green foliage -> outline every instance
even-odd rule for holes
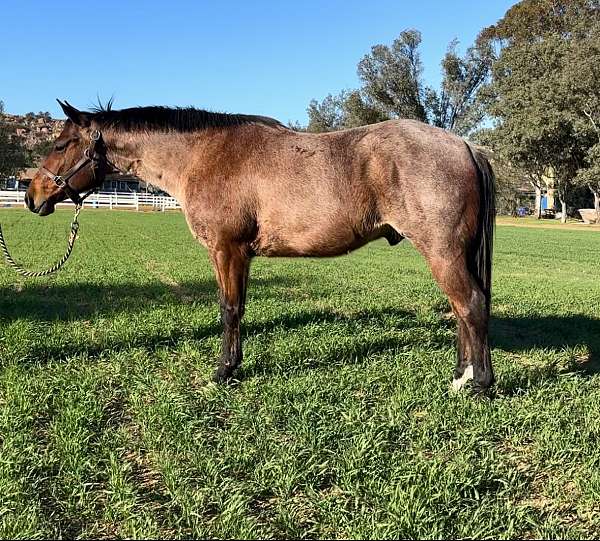
[[[494,27],[486,29],[481,35],[493,37],[501,48],[499,56],[493,67],[493,81],[486,91],[489,97],[488,112],[496,121],[495,128],[485,136],[494,149],[517,167],[526,171],[530,177],[539,179],[550,172],[554,175],[558,195],[565,209],[590,145],[590,132],[582,128],[583,109],[590,97],[598,98],[597,80],[593,74],[578,76],[587,70],[582,52],[582,42],[589,41],[588,53],[592,48],[597,31],[593,30],[598,23],[598,3],[580,0],[566,2],[558,0],[525,0],[509,10],[504,18]],[[591,63],[600,58],[597,54],[592,58]]]
[[[309,122],[307,132],[325,132],[371,124],[390,119],[385,114],[365,100],[359,91],[354,91],[342,91],[337,96],[329,95],[320,103],[315,100],[311,101],[308,108]]]
[[[596,0],[521,0],[508,10],[504,17],[497,24],[483,30],[482,35],[488,38],[496,39],[506,43],[525,45],[537,42],[542,35],[554,34],[567,38],[572,37],[574,31],[582,22],[586,24],[597,19],[600,8],[600,2]]]
[[[50,140],[42,141],[34,145],[31,151],[30,161],[32,165],[38,163],[48,155],[51,151],[54,145],[54,141]]]
[[[0,101],[0,179],[15,176],[28,165],[28,155],[27,151],[11,133],[3,118],[4,106],[2,101]]]
[[[458,43],[456,40],[451,43],[442,63],[443,78],[440,93],[428,88],[427,106],[430,121],[435,125],[455,132],[460,135],[467,135],[480,125],[485,116],[485,109],[478,93],[488,78],[494,56],[490,42],[480,37],[476,42],[475,46],[468,48],[465,55],[462,59],[457,52]]]
[[[600,21],[592,18],[592,24],[581,22],[577,27],[577,38],[572,40],[567,52],[562,83],[567,90],[568,107],[583,147],[587,148],[584,161],[575,178],[577,184],[587,186],[594,195],[596,208],[600,220],[600,90],[599,86],[600,76]]]
[[[579,170],[575,178],[576,184],[588,186],[594,197],[594,205],[598,218],[597,218],[600,223],[600,145],[598,143],[589,148],[585,158],[585,166]]]
[[[344,120],[342,107],[343,99],[339,96],[334,96],[330,94],[320,102],[313,99],[309,104],[307,111],[309,118],[308,131],[317,133],[322,132],[334,131],[342,128]]]
[[[358,75],[362,84],[359,90],[345,91],[336,96],[329,95],[321,102],[312,99],[307,110],[309,118],[308,131],[329,131],[379,122],[392,118],[409,118],[427,122],[465,135],[473,130],[483,120],[483,109],[477,97],[479,90],[488,77],[493,56],[490,44],[481,38],[461,59],[457,52],[457,42],[452,42],[442,64],[443,82],[439,92],[425,85],[422,76],[423,68],[419,50],[421,35],[417,30],[406,30],[390,45],[377,45],[358,63]]]
[[[207,254],[189,234],[182,214],[84,211],[77,249],[63,272],[48,280],[22,282],[9,270],[0,266],[0,537],[5,538],[520,538],[595,538],[599,529],[600,473],[598,469],[600,314],[600,246],[596,232],[550,227],[498,227],[495,248],[494,293],[491,344],[499,386],[495,400],[477,400],[448,392],[455,357],[455,325],[445,317],[448,305],[419,254],[405,241],[395,248],[379,241],[347,256],[331,259],[257,259],[253,264],[243,331],[246,348],[242,383],[228,387],[210,383],[221,343],[216,287]],[[70,216],[69,210],[41,219],[21,210],[0,210],[0,222],[17,258],[28,265],[43,267],[62,251]],[[554,246],[564,246],[557,266]]]
[[[363,92],[386,113],[391,116],[402,118],[410,118],[422,121],[427,121],[427,112],[424,105],[425,95],[425,90],[422,79],[423,66],[418,48],[421,42],[421,33],[415,30],[405,30],[390,46],[382,45],[376,45],[371,49],[371,53],[365,56],[358,64],[358,75],[363,84]]]

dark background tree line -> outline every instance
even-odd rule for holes
[[[3,121],[4,105],[0,100],[0,182],[7,177],[15,176],[23,169],[27,166],[29,157],[27,149],[20,143],[18,139],[14,137],[8,125]]]
[[[15,133],[15,125],[7,123],[4,114],[4,104],[0,99],[0,188],[6,187],[6,179],[17,177],[25,168],[37,166],[42,158],[48,154],[53,145],[53,141],[49,140],[41,140],[28,147],[24,143]],[[41,112],[36,115],[33,113],[26,113],[25,118],[29,120],[39,118],[50,119],[50,113],[46,112]]]

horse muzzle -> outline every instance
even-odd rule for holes
[[[41,202],[36,204],[35,198],[26,193],[24,198],[27,208],[32,212],[41,216],[46,216],[54,212],[55,208],[55,204],[49,200],[51,199],[46,199]]]

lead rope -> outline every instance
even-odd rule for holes
[[[0,246],[7,264],[19,274],[25,277],[42,277],[53,273],[62,268],[70,256],[77,238],[77,234],[79,227],[78,217],[82,208],[81,204],[76,205],[75,214],[71,224],[71,228],[66,252],[61,259],[56,262],[53,266],[46,270],[37,272],[30,271],[23,268],[18,264],[14,260],[10,254],[3,235],[1,225],[0,228]]]

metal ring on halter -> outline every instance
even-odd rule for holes
[[[101,134],[99,130],[97,129],[95,129],[90,135],[90,140],[93,141],[98,141],[100,138]]]

